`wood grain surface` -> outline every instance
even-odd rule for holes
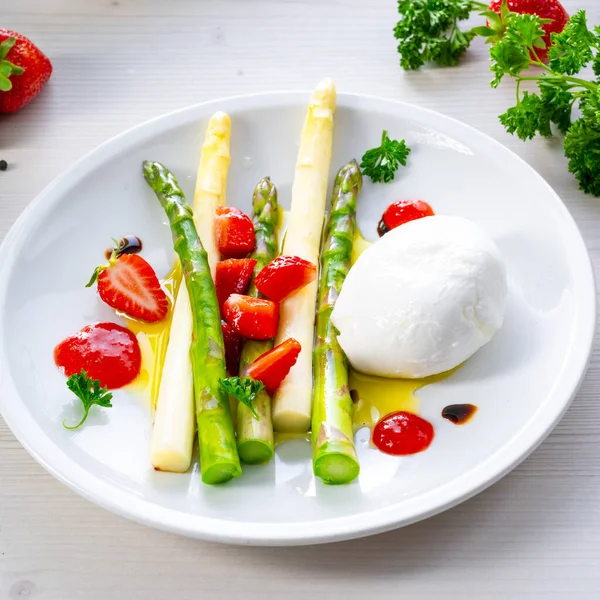
[[[437,517],[391,533],[333,545],[298,548],[249,548],[210,544],[155,531],[119,518],[85,501],[47,474],[21,447],[0,418],[0,599],[79,600],[217,599],[312,598],[501,599],[600,599],[600,346],[596,343],[589,372],[568,414],[541,447],[515,471],[481,495]],[[581,228],[597,270],[600,263],[600,201],[582,194],[568,173],[559,140],[537,140],[526,145],[504,133],[496,118],[515,99],[512,85],[490,90],[487,52],[478,39],[459,68],[406,74],[399,67],[392,30],[397,17],[395,0],[0,0],[0,26],[17,30],[32,38],[52,59],[55,71],[44,93],[25,111],[0,118],[0,154],[12,167],[0,175],[0,239],[27,205],[58,173],[106,139],[149,118],[180,107],[221,96],[273,89],[310,89],[324,74],[335,78],[339,90],[366,93],[406,100],[460,119],[504,143],[539,171],[562,197]],[[599,0],[563,0],[569,12],[585,7],[592,23],[600,23]]]

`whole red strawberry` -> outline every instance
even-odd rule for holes
[[[551,23],[544,24],[543,28],[546,33],[543,38],[547,48],[537,50],[537,56],[541,61],[546,62],[548,57],[548,50],[550,46],[550,38],[552,33],[561,33],[570,17],[564,8],[558,0],[490,0],[489,9],[501,14],[501,8],[504,1],[506,1],[510,11],[521,14],[533,14],[545,19],[552,19]]]
[[[0,29],[0,113],[10,113],[19,110],[28,104],[41,90],[52,73],[52,66],[48,58],[26,37],[7,29]]]

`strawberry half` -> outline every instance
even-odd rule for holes
[[[237,376],[239,371],[242,340],[241,336],[226,322],[222,320],[222,330],[224,342],[225,352],[226,368],[229,376]]]
[[[151,265],[138,254],[125,254],[117,256],[114,251],[108,264],[97,267],[86,287],[91,287],[97,279],[98,285],[98,292],[102,300],[111,307],[124,313],[133,318],[148,322],[156,322],[162,320],[167,314],[169,302]]]
[[[317,267],[312,263],[297,256],[281,256],[276,258],[261,270],[255,280],[256,287],[263,295],[276,302],[280,302],[297,291],[316,279],[317,275]]]
[[[215,226],[216,239],[219,251],[224,258],[242,258],[248,255],[254,248],[255,242],[254,227],[251,219],[240,210],[233,207],[219,207],[216,209]]]
[[[215,280],[216,292],[222,316],[223,314],[223,306],[225,302],[231,294],[244,294],[247,290],[257,261],[253,259],[228,259],[217,263]]]
[[[17,111],[25,106],[40,92],[52,73],[52,66],[49,59],[26,37],[7,29],[0,29],[0,113],[9,113]]]
[[[258,340],[264,340],[276,337],[279,321],[279,305],[270,300],[241,295],[233,293],[224,304],[224,312],[227,321],[236,332],[249,339]]]
[[[296,362],[301,349],[300,343],[293,338],[289,338],[271,350],[259,357],[247,370],[247,376],[262,382],[268,394],[273,395]]]

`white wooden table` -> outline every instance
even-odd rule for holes
[[[50,477],[24,451],[0,419],[0,599],[109,600],[227,598],[317,598],[500,599],[600,599],[600,347],[597,343],[589,372],[569,412],[546,442],[520,467],[490,489],[451,511],[411,527],[370,538],[326,546],[282,549],[232,547],[206,543],[165,534],[126,521],[87,502]],[[18,30],[32,38],[51,57],[56,71],[42,96],[23,112],[0,119],[0,154],[12,167],[0,175],[0,239],[25,207],[65,167],[106,139],[149,118],[174,109],[216,97],[272,89],[310,89],[321,76],[332,75],[341,91],[363,92],[410,101],[460,119],[503,142],[537,169],[559,193],[579,224],[598,269],[600,262],[600,202],[579,192],[567,169],[559,142],[540,140],[525,144],[505,134],[496,118],[514,99],[512,85],[490,90],[486,49],[478,40],[460,68],[405,74],[399,69],[392,30],[396,17],[395,0],[13,0],[0,0],[0,26]],[[585,6],[591,22],[600,23],[599,0],[564,0],[569,12]]]

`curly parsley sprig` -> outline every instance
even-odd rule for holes
[[[540,61],[537,54],[538,49],[544,48],[542,20],[534,15],[514,15],[509,21],[504,36],[491,47],[490,54],[494,76],[491,85],[496,88],[506,75],[516,80],[516,104],[500,116],[500,121],[508,132],[526,141],[538,135],[547,137],[552,135],[552,125],[565,134],[564,143],[565,154],[569,161],[569,171],[574,174],[582,190],[596,196],[600,196],[600,89],[598,80],[592,81],[574,76],[591,63],[596,76],[600,76],[600,27],[595,27],[592,32],[587,25],[586,13],[582,10],[572,16],[562,32],[552,34],[548,65]],[[536,82],[538,92],[521,91],[522,82]],[[581,116],[572,122],[572,111],[575,106],[579,108]]]
[[[361,165],[363,175],[370,177],[373,182],[378,182],[382,181],[386,183],[394,179],[395,173],[398,169],[400,165],[406,166],[407,162],[407,158],[411,150],[406,144],[404,140],[397,141],[389,138],[385,129],[382,134],[381,145],[375,148],[369,150],[363,155]]]
[[[66,417],[63,421],[63,425],[66,429],[73,430],[79,428],[86,420],[88,416],[90,408],[94,405],[107,408],[112,407],[111,400],[113,396],[112,393],[108,392],[106,387],[102,387],[99,380],[95,380],[88,376],[85,370],[82,369],[80,373],[73,374],[67,379],[66,386],[82,401],[84,409],[84,414],[80,422],[73,426],[66,425]]]
[[[222,391],[232,396],[249,409],[256,420],[259,420],[259,416],[256,411],[254,406],[254,402],[259,393],[264,389],[263,383],[248,377],[243,378],[237,377],[231,377],[219,380],[219,385]]]
[[[462,31],[458,23],[465,20],[474,12],[487,11],[487,4],[473,0],[398,0],[398,8],[401,18],[395,27],[394,34],[398,42],[398,51],[400,55],[400,65],[406,70],[416,70],[429,61],[442,66],[453,66],[457,64],[460,56],[465,52],[476,35],[490,36],[494,33],[491,29],[483,27]]]

